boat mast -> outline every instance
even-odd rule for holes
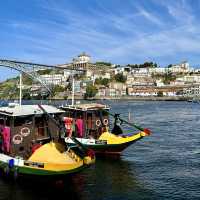
[[[74,106],[74,84],[75,86],[74,80],[75,82],[74,77],[74,73],[72,76],[72,106]]]
[[[20,73],[20,89],[19,102],[20,107],[22,104],[22,73]]]

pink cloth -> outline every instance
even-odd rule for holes
[[[76,121],[77,131],[78,137],[83,137],[84,129],[83,124],[83,120],[81,119],[77,119]]]
[[[2,137],[3,138],[2,149],[3,151],[9,153],[10,151],[10,127],[5,126],[4,128],[3,126]]]

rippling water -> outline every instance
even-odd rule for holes
[[[95,165],[78,174],[71,179],[64,183],[58,183],[54,185],[48,185],[26,182],[12,184],[0,178],[0,199],[15,199],[19,200],[40,199],[69,199],[92,200],[149,200],[161,200],[165,199],[176,200],[181,199],[196,200],[200,199],[200,108],[200,104],[184,102],[162,102],[152,101],[147,102],[115,101],[111,102],[107,102],[112,106],[112,112],[121,113],[121,116],[127,117],[129,111],[131,112],[135,123],[137,123],[152,130],[153,134],[134,144],[124,151],[120,158],[114,158],[98,159]]]

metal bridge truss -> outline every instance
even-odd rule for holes
[[[50,85],[44,80],[38,72],[39,70],[50,69],[58,69],[63,70],[65,69],[70,70],[74,70],[73,68],[69,66],[70,67],[60,67],[53,65],[49,65],[39,64],[27,62],[16,61],[14,60],[0,59],[0,66],[1,66],[13,69],[26,74],[32,78],[33,80],[37,80],[41,85],[47,89],[47,91],[51,93]],[[78,71],[82,72],[83,70],[76,69],[76,71]]]

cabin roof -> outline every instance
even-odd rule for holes
[[[14,105],[16,106],[0,107],[0,113],[1,115],[12,116],[21,116],[34,115],[38,115],[43,114],[43,111],[37,106],[39,105],[24,105],[18,106],[20,105]],[[62,113],[65,112],[53,106],[49,105],[42,105],[42,106],[46,111],[47,113],[54,114],[58,113]]]
[[[77,104],[73,106],[71,105],[66,106],[62,107],[63,109],[78,110],[84,111],[91,110],[99,110],[101,109],[108,110],[110,109],[107,105],[95,103],[92,103],[88,104]]]

